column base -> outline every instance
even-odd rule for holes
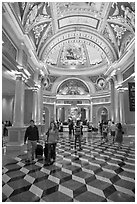
[[[6,150],[7,154],[11,154],[9,153],[13,154],[11,153],[19,154],[24,153],[25,150],[24,145],[25,144],[19,145],[11,145],[7,144]]]
[[[24,140],[25,132],[27,127],[26,126],[22,127],[17,127],[11,126],[13,127],[8,127],[8,138],[7,149],[7,153],[12,152],[16,152],[23,153],[24,149]]]

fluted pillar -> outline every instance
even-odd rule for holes
[[[15,95],[14,110],[13,122],[13,126],[20,127],[22,127],[24,124],[24,85],[25,87],[24,81],[25,79],[21,73],[20,73],[16,75],[16,80]]]

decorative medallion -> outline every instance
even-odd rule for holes
[[[104,77],[99,77],[96,82],[95,85],[96,92],[97,91],[108,90],[109,89],[109,85],[107,81],[106,81]]]
[[[103,78],[99,78],[97,81],[97,85],[102,89],[104,88],[106,83],[104,79]]]

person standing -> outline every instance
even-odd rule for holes
[[[117,123],[117,124],[116,128],[117,126],[116,134],[116,142],[118,143],[118,147],[120,150],[123,140],[123,133],[124,135],[123,129],[121,123]]]
[[[38,140],[39,142],[39,134],[37,126],[34,124],[34,120],[30,120],[30,125],[26,130],[24,140],[24,145],[28,139],[27,145],[28,159],[25,161],[29,162],[30,162],[30,161],[35,159],[35,152],[37,145]]]
[[[75,148],[76,150],[76,145],[78,139],[79,145],[79,150],[82,150],[81,145],[81,128],[80,121],[78,120],[75,127]]]
[[[52,164],[55,160],[56,158],[56,147],[58,139],[59,139],[58,134],[58,129],[55,123],[54,122],[53,120],[50,124],[50,126],[46,134],[47,134],[47,139],[48,149],[47,164],[48,165]],[[53,161],[50,160],[53,159]]]
[[[103,122],[104,121],[100,122],[100,129],[101,139],[102,137],[102,132],[103,126]]]
[[[73,120],[69,120],[68,129],[69,127],[69,136],[73,135],[72,134],[72,132],[74,136],[74,127]]]
[[[108,141],[108,126],[106,122],[105,123],[104,121],[102,130],[103,138],[107,143]]]
[[[111,136],[113,139],[113,144],[115,140],[115,136],[116,126],[114,122],[113,120],[110,128],[111,132]]]

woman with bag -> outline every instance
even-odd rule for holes
[[[49,165],[53,163],[55,161],[56,157],[56,146],[58,139],[58,129],[55,123],[55,122],[52,121],[50,124],[50,126],[46,134],[47,134],[47,143],[46,145],[45,143],[45,148],[46,150],[46,146],[47,144],[47,165]]]

